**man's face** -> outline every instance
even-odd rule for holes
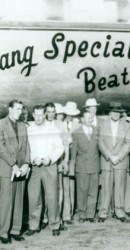
[[[46,112],[46,119],[49,121],[53,121],[55,118],[55,107],[47,107]]]
[[[93,117],[95,116],[97,111],[97,107],[95,106],[91,106],[93,107],[89,107],[90,112],[92,113]]]
[[[23,105],[19,103],[15,103],[13,107],[9,107],[9,116],[15,121],[19,120],[20,116],[22,113]]]
[[[117,112],[111,111],[109,115],[112,120],[114,121],[118,121],[120,118],[120,112]]]
[[[91,126],[93,121],[93,116],[91,112],[85,112],[83,115],[83,121],[86,126]]]
[[[21,121],[26,122],[27,122],[28,118],[28,112],[25,108],[25,111],[24,109],[21,115]]]
[[[66,115],[65,121],[66,120],[68,122],[69,122],[73,121],[73,117],[70,115]]]
[[[33,115],[35,122],[36,125],[41,125],[43,122],[45,118],[45,116],[44,109],[35,109],[33,113]]]
[[[56,115],[56,119],[59,121],[63,121],[64,117],[64,114],[60,113]]]

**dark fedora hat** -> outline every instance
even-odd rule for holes
[[[109,113],[110,111],[117,112],[121,112],[119,113],[125,112],[125,109],[123,109],[121,103],[119,102],[110,102],[109,106],[108,110],[109,108]]]

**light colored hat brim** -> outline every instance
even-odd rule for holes
[[[65,114],[65,111],[63,110],[59,111],[56,111],[56,114]]]
[[[96,107],[101,105],[98,103],[97,104],[87,105],[88,106],[84,105],[83,107],[87,108],[92,107]]]
[[[65,110],[64,112],[66,115],[75,116],[79,114],[80,114],[80,110],[76,109],[78,110],[73,111],[69,110]]]

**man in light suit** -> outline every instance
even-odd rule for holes
[[[28,130],[29,141],[31,154],[32,172],[28,185],[29,210],[29,229],[26,233],[26,235],[30,236],[39,231],[40,231],[40,224],[42,209],[42,196],[41,185],[43,185],[45,192],[45,198],[46,206],[48,210],[48,214],[49,224],[52,231],[52,235],[56,236],[60,235],[60,220],[59,211],[58,204],[59,206],[58,199],[58,178],[57,163],[58,159],[62,156],[64,152],[64,148],[60,136],[60,132],[56,125],[54,120],[55,114],[55,105],[52,103],[47,103],[45,106],[39,105],[34,106],[33,111],[34,122],[30,123]]]
[[[114,195],[115,213],[117,217],[123,222],[126,220],[125,215],[124,206],[125,188],[126,180],[126,176],[128,164],[128,156],[130,149],[130,131],[129,126],[124,119],[120,118],[122,112],[125,112],[122,108],[121,103],[115,102],[111,102],[109,108],[109,115],[108,119],[104,120],[99,130],[99,147],[101,154],[102,183],[101,206],[99,210],[99,222],[104,222],[107,217],[108,217],[113,189],[113,183],[115,184],[114,189]]]
[[[14,239],[18,241],[25,240],[20,234],[21,227],[22,223],[23,203],[23,198],[25,182],[23,177],[28,174],[29,168],[29,164],[30,160],[29,153],[28,140],[27,136],[26,127],[24,123],[18,121],[21,114],[23,106],[21,101],[14,100],[9,103],[9,112],[8,116],[0,121],[0,238],[2,243],[7,243],[11,242],[10,236]]]
[[[70,171],[72,175],[72,173],[74,168],[76,173],[77,195],[77,205],[79,217],[79,222],[83,223],[86,220],[92,222],[96,221],[94,219],[97,199],[99,180],[100,165],[99,158],[98,143],[97,132],[97,128],[92,126],[93,119],[92,114],[88,109],[84,108],[82,121],[83,123],[81,127],[73,132],[73,143],[71,151]]]

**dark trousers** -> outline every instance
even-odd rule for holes
[[[25,181],[20,181],[14,182],[12,183],[10,178],[0,177],[0,236],[6,238],[8,237],[9,231],[11,234],[15,234],[19,235],[20,233],[21,228],[22,224],[23,206],[23,198],[25,183]]]

